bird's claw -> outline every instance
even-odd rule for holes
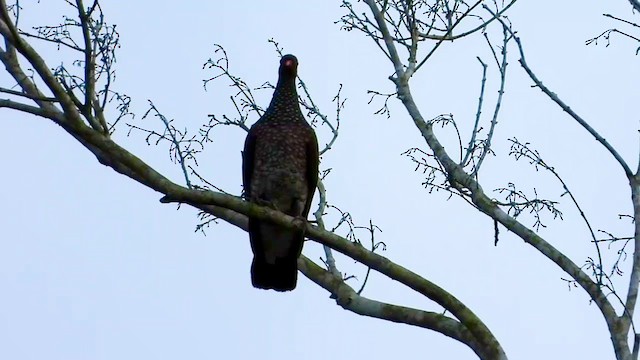
[[[274,203],[268,200],[267,200],[259,198],[254,201],[255,204],[266,207],[268,207],[277,211],[280,211]]]
[[[303,232],[305,228],[308,223],[308,220],[304,217],[300,215],[297,216],[296,215],[292,221],[292,222],[295,227],[296,228],[302,230]]]

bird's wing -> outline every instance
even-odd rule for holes
[[[251,191],[251,179],[253,171],[254,165],[255,150],[256,144],[256,136],[253,127],[248,133],[245,141],[244,148],[242,155],[242,165],[243,185],[244,195],[245,199],[249,199]]]
[[[319,152],[316,133],[310,128],[310,136],[307,142],[306,151],[307,176],[308,184],[308,190],[305,208],[303,213],[304,217],[307,217],[313,200],[313,196],[316,188],[318,180],[319,158]]]

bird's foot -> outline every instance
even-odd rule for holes
[[[306,226],[309,222],[306,218],[300,215],[296,216],[295,216],[292,222],[295,228],[300,230],[303,231],[305,230]]]
[[[275,210],[279,211],[273,202],[272,202],[268,200],[258,198],[254,200],[254,203],[261,206],[268,207]]]

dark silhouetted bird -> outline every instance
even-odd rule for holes
[[[306,122],[300,107],[295,83],[298,63],[294,55],[286,55],[281,58],[279,70],[279,77],[272,99],[266,112],[250,129],[245,142],[243,154],[243,181],[245,197],[250,201],[262,205],[267,206],[294,217],[307,219],[318,178],[319,154],[316,136],[311,126]],[[294,290],[297,282],[297,260],[302,250],[304,239],[304,231],[283,228],[267,222],[249,218],[249,236],[254,257],[251,267],[251,276],[253,287],[283,291]]]

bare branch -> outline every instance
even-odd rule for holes
[[[351,242],[337,235],[306,224],[301,224],[292,217],[285,215],[267,207],[263,207],[243,201],[236,197],[208,191],[195,191],[180,187],[166,180],[158,184],[155,180],[148,185],[164,188],[167,195],[160,200],[164,203],[175,202],[187,203],[197,207],[201,204],[212,204],[230,209],[254,218],[271,222],[277,225],[289,228],[301,226],[309,238],[338,251],[407,286],[434,301],[446,309],[462,322],[473,335],[490,353],[490,359],[498,359],[507,358],[499,355],[502,351],[497,341],[474,313],[453,296],[438,286],[407,269],[390,261],[383,257],[366,249],[357,243]],[[137,164],[142,166],[141,160],[130,158]]]
[[[326,191],[323,181],[319,178],[317,186],[319,197],[319,202],[317,210],[313,213],[319,228],[325,230],[324,218],[323,218],[327,204]],[[330,248],[327,246],[323,246],[323,251],[324,249],[326,259],[325,262],[330,273],[338,278],[342,278],[342,276],[336,265],[335,258],[334,258]]]
[[[488,20],[484,21],[483,23],[472,29],[462,33],[454,35],[450,34],[448,38],[443,40],[454,40],[465,37],[474,33],[480,30],[483,30],[490,24],[495,20],[500,17],[513,5],[514,5],[517,0],[513,0],[505,6],[493,16]],[[441,40],[443,37],[424,35],[424,37],[436,40]],[[474,7],[478,5],[482,1],[478,1]]]
[[[460,163],[460,165],[464,167],[468,162],[472,153],[475,148],[475,144],[476,138],[478,132],[481,114],[484,97],[484,94],[486,82],[487,65],[482,61],[480,57],[477,57],[477,59],[480,63],[483,69],[482,73],[481,88],[479,97],[478,101],[478,105],[474,124],[468,146],[466,151],[464,157]]]
[[[82,121],[78,109],[49,69],[44,60],[28,43],[21,38],[15,25],[13,24],[7,11],[6,0],[0,0],[0,15],[2,19],[0,23],[0,34],[19,52],[26,58],[53,94],[59,101],[64,110],[67,115],[65,119],[70,122],[74,122],[79,125]],[[36,89],[34,84],[32,88],[27,89],[23,78],[17,78],[12,74],[16,80],[23,88],[27,94],[31,94],[37,97],[42,97],[41,93],[32,94],[33,90]],[[2,61],[6,64],[13,60],[4,56]],[[18,68],[17,59],[13,59],[15,62],[14,66]]]
[[[485,39],[487,40],[496,60],[500,75],[500,87],[498,91],[498,96],[487,136],[483,144],[482,150],[476,163],[472,175],[477,177],[477,175],[486,156],[491,150],[491,145],[494,132],[498,121],[497,121],[502,102],[506,82],[507,56],[507,47],[508,43],[511,39],[506,30],[503,33],[503,43],[501,49],[502,58],[499,62],[494,50],[489,41],[488,37],[485,32]]]
[[[5,93],[30,99],[36,101],[56,102],[59,101],[55,98],[49,97],[35,97],[33,96],[20,91],[17,91],[0,87],[0,93]]]
[[[433,330],[466,344],[482,359],[493,359],[489,354],[485,353],[483,348],[471,334],[460,322],[440,314],[381,302],[369,299],[360,295],[344,282],[342,278],[324,270],[306,257],[301,256],[298,261],[298,266],[304,275],[331,293],[337,304],[347,310],[360,315],[411,325]]]
[[[629,327],[632,322],[639,292],[640,280],[640,221],[637,220],[640,219],[640,175],[634,175],[630,182],[631,187],[634,216],[635,221],[634,222],[634,246],[633,263],[629,281],[629,287],[625,304],[625,316],[623,318],[624,334],[627,334]],[[634,343],[634,349],[636,346]]]
[[[92,104],[97,101],[95,92],[96,82],[95,74],[96,62],[96,57],[94,53],[93,44],[90,27],[91,20],[90,15],[87,14],[84,7],[83,0],[76,0],[76,5],[81,25],[84,43],[84,47],[83,51],[84,55],[84,93],[85,97],[84,102],[84,109],[83,113],[93,128],[106,134],[108,134],[108,128],[105,123],[101,124],[94,119],[92,111]]]
[[[179,135],[178,132],[173,125],[171,125],[172,120],[168,120],[156,107],[154,103],[150,100],[148,100],[150,108],[147,111],[142,117],[144,120],[149,114],[153,113],[153,116],[160,119],[164,126],[164,131],[162,135],[152,132],[145,131],[152,135],[158,136],[158,140],[163,139],[167,140],[171,142],[170,152],[171,156],[181,167],[187,188],[193,188],[189,177],[189,173],[187,170],[187,157],[195,160],[188,148],[186,153],[182,150],[182,145],[188,132],[186,130]],[[132,129],[136,128],[142,130],[144,130],[130,125]]]
[[[537,168],[535,169],[542,168],[551,173],[562,186],[564,192],[561,196],[568,195],[584,222],[588,230],[596,249],[598,260],[598,264],[594,272],[595,277],[598,279],[598,284],[602,284],[603,270],[603,263],[601,251],[593,229],[589,220],[574,195],[570,190],[568,186],[562,178],[554,168],[545,162],[537,151],[533,150],[529,147],[529,143],[522,143],[515,138],[509,140],[512,144],[509,154],[514,156],[516,160],[523,158],[527,159]]]
[[[628,178],[632,177],[633,173],[625,161],[616,150],[612,147],[610,143],[605,139],[582,118],[576,113],[553,92],[542,83],[527,64],[520,38],[516,35],[510,27],[500,19],[504,27],[513,37],[518,47],[520,54],[520,58],[519,62],[525,71],[536,85],[539,88],[553,101],[565,111],[600,143],[604,146],[607,150],[616,160],[622,168]],[[492,12],[488,7],[484,6],[487,11]]]
[[[56,122],[61,122],[60,115],[58,112],[52,112],[42,108],[13,101],[8,99],[0,99],[0,108],[7,108],[17,110],[21,112],[27,113],[35,115],[52,120]]]

